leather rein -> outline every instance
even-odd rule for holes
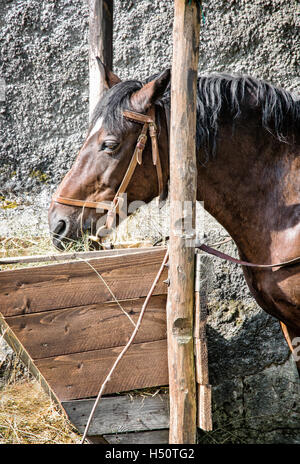
[[[111,202],[97,202],[85,200],[80,200],[63,197],[59,195],[54,195],[52,200],[58,203],[70,206],[75,206],[107,210],[107,217],[105,225],[98,229],[95,237],[90,238],[95,241],[101,241],[97,234],[103,229],[111,229],[113,224],[114,218],[117,213],[122,217],[122,211],[121,209],[123,201],[122,194],[126,192],[127,187],[134,173],[137,164],[142,165],[142,156],[147,140],[147,135],[148,129],[151,140],[152,150],[152,158],[153,164],[156,168],[158,184],[159,196],[161,196],[163,191],[163,178],[161,164],[158,147],[157,134],[157,128],[155,120],[155,108],[153,105],[146,114],[137,113],[129,110],[123,112],[124,117],[132,121],[143,125],[141,132],[137,140],[136,146],[126,172],[116,194]],[[300,263],[300,257],[288,261],[275,264],[256,264],[234,258],[207,245],[196,242],[195,247],[207,253],[239,265],[250,267],[264,268],[283,267],[298,264]]]

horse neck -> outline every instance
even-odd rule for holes
[[[273,232],[287,227],[283,222],[288,220],[285,202],[287,196],[292,195],[289,189],[296,190],[296,186],[290,187],[289,173],[291,169],[291,159],[288,152],[289,146],[280,142],[261,128],[256,128],[250,124],[247,129],[238,128],[233,136],[231,127],[220,127],[218,139],[219,148],[215,159],[208,162],[206,166],[199,165],[198,174],[198,200],[203,200],[205,209],[226,229],[235,241],[242,255],[253,261],[259,258],[261,262],[269,262],[272,257]]]

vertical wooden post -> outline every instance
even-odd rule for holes
[[[201,256],[198,252],[196,255],[195,284],[195,301],[194,324],[194,342],[195,362],[196,372],[197,394],[197,426],[203,430],[208,431],[212,431],[212,404],[211,385],[209,384],[208,355],[206,333],[207,311],[207,294],[208,278],[206,275],[206,279],[201,279]]]
[[[113,50],[112,46],[113,32],[113,0],[89,0],[89,117],[90,121],[94,109],[103,91],[104,86],[96,60],[96,55],[112,70],[112,64]]]
[[[197,180],[197,173],[195,144],[196,122],[196,88],[199,53],[200,7],[197,1],[175,0],[175,10],[173,32],[173,53],[171,87],[170,175],[170,216],[169,273],[170,281],[167,308],[168,353],[170,396],[170,431],[169,442],[173,444],[181,444],[196,443],[196,395],[193,336],[194,280],[194,267],[195,211]]]

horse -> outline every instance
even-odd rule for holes
[[[292,260],[291,264],[283,267],[259,268],[243,266],[244,276],[251,293],[261,308],[279,320],[283,334],[294,356],[300,374],[300,363],[295,344],[300,341],[300,263],[296,259],[300,254],[300,98],[268,82],[246,75],[232,75],[224,73],[213,73],[198,76],[197,83],[196,153],[197,157],[197,200],[204,202],[204,207],[228,232],[236,245],[240,258],[251,263],[269,264]],[[147,203],[159,195],[163,199],[168,194],[169,162],[170,74],[168,69],[149,78],[144,82],[133,80],[123,81],[98,59],[105,88],[95,109],[85,141],[71,169],[65,176],[52,199],[49,209],[49,227],[54,245],[61,249],[66,241],[79,237],[83,231],[97,232],[97,223],[107,212],[95,208],[108,204],[108,215],[114,205],[114,213],[119,213],[115,199],[125,177],[128,203],[138,200]],[[156,127],[156,147],[159,154],[160,174],[154,161],[150,141],[140,137],[142,123],[144,136],[148,129]],[[133,170],[128,167],[137,151],[141,154]]]

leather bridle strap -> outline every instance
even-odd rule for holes
[[[123,179],[116,193],[112,202],[97,202],[86,200],[82,200],[74,199],[57,195],[53,195],[53,201],[64,205],[91,208],[99,208],[108,210],[106,224],[100,229],[104,228],[111,229],[113,223],[114,217],[117,212],[121,215],[122,195],[126,190],[135,170],[137,164],[142,164],[142,154],[147,141],[147,135],[148,129],[151,140],[152,150],[152,158],[153,164],[156,168],[158,183],[159,196],[161,196],[163,191],[163,178],[161,164],[158,147],[157,136],[157,129],[155,121],[155,108],[153,105],[146,115],[128,110],[123,111],[124,117],[137,123],[143,124],[142,130],[138,138],[136,146],[128,167]]]
[[[137,164],[142,164],[142,154],[147,140],[147,136],[148,124],[144,123],[141,133],[138,138],[138,140],[132,157],[126,172],[116,194],[114,198],[107,214],[107,218],[105,228],[111,229],[113,224],[114,219],[117,209],[121,202],[123,203],[122,195],[126,192],[126,190],[135,170]],[[121,211],[119,207],[119,214]]]
[[[53,197],[53,201],[54,201],[61,204],[72,206],[84,207],[91,208],[95,208],[110,209],[111,205],[111,202],[96,202],[85,200],[86,201],[82,200],[73,199],[56,195],[54,196]]]
[[[153,106],[148,110],[148,115],[144,115],[139,113],[136,113],[132,111],[126,110],[123,114],[126,118],[135,122],[144,123],[143,130],[147,124],[146,132],[149,127],[149,134],[151,139],[152,151],[152,158],[153,164],[156,168],[158,183],[159,196],[161,196],[163,189],[163,178],[158,146],[157,137],[157,127],[155,121],[155,107]],[[141,164],[141,161],[138,163]]]

